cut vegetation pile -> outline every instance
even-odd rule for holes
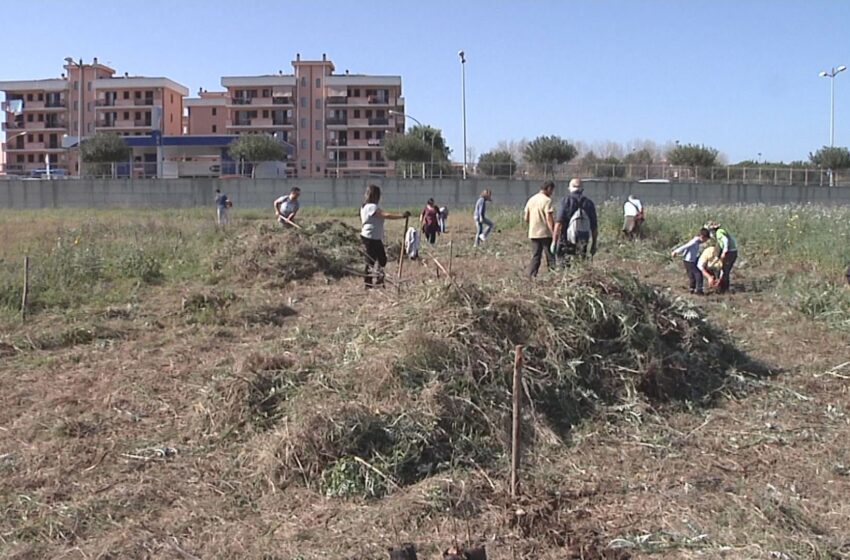
[[[535,446],[562,444],[575,424],[600,410],[626,410],[629,406],[649,403],[656,408],[707,404],[728,389],[736,371],[755,368],[722,332],[712,327],[697,309],[680,299],[672,299],[631,277],[583,273],[529,298],[520,283],[491,294],[475,286],[423,285],[406,299],[416,323],[403,326],[377,323],[366,327],[361,338],[348,344],[355,359],[304,377],[304,386],[279,400],[278,420],[252,444],[249,460],[258,475],[278,486],[303,481],[330,496],[378,496],[454,467],[502,466],[508,453],[513,352],[514,344],[525,348],[525,391],[529,398],[526,441]],[[245,414],[232,415],[241,422]]]
[[[232,239],[219,253],[214,261],[214,267],[234,274],[242,280],[270,280],[282,283],[310,278],[317,273],[323,273],[326,277],[338,278],[351,274],[351,266],[360,260],[359,237],[357,230],[338,221],[329,221],[318,223],[301,230],[261,225],[254,231],[244,233]]]

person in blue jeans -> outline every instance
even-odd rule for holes
[[[481,242],[485,241],[491,232],[494,226],[494,222],[487,218],[486,214],[487,204],[492,201],[492,193],[490,189],[484,189],[475,204],[474,219],[476,226],[476,234],[474,246],[479,246]]]
[[[673,250],[672,257],[682,256],[684,266],[689,282],[689,290],[691,294],[704,295],[704,289],[703,276],[698,267],[698,262],[700,251],[700,245],[707,242],[710,234],[708,228],[702,228],[697,235],[688,242]]]

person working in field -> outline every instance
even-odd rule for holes
[[[382,210],[379,206],[381,191],[377,185],[369,185],[366,190],[363,204],[360,210],[360,214],[362,226],[361,231],[361,240],[365,257],[365,285],[366,289],[384,285],[384,269],[387,263],[387,258],[383,240],[384,236],[384,222],[388,219],[402,219],[410,216],[410,212],[405,212],[401,214],[388,213]]]
[[[217,225],[222,228],[229,224],[229,210],[232,206],[232,203],[226,194],[221,193],[220,189],[215,189],[215,201],[217,213]]]
[[[703,249],[697,263],[697,267],[708,287],[712,288],[716,287],[719,282],[722,272],[722,264],[719,258],[720,253],[719,249],[716,245],[712,244]]]
[[[543,255],[545,254],[547,266],[550,270],[554,268],[554,258],[550,251],[555,226],[554,221],[554,210],[551,199],[555,189],[555,183],[547,180],[541,187],[540,191],[528,200],[523,212],[523,221],[528,224],[528,237],[532,246],[532,258],[528,268],[528,275],[533,278],[537,276]]]
[[[641,201],[635,196],[630,194],[624,204],[624,215],[623,232],[627,239],[632,240],[640,237],[642,224],[645,218],[644,207]]]
[[[300,204],[298,200],[300,196],[301,189],[297,187],[293,187],[288,195],[281,196],[275,200],[273,204],[276,217],[279,223],[285,226],[295,226],[295,218],[300,208]]]
[[[705,227],[709,230],[711,235],[717,242],[720,253],[720,260],[722,265],[720,281],[718,285],[718,293],[725,293],[729,291],[731,279],[731,272],[738,256],[738,249],[736,240],[725,227],[716,222],[709,222]]]
[[[430,245],[435,245],[437,235],[440,231],[439,220],[439,210],[435,204],[434,199],[430,198],[420,214],[420,223],[423,235]]]
[[[551,249],[556,256],[556,260],[564,266],[568,266],[571,259],[577,257],[586,258],[589,245],[591,256],[595,255],[597,249],[598,227],[597,213],[594,202],[589,198],[584,196],[584,191],[579,178],[572,178],[569,184],[569,193],[559,203],[555,218],[554,238]]]
[[[709,238],[709,230],[703,227],[696,236],[686,243],[674,249],[671,253],[673,257],[680,256],[682,257],[684,268],[688,278],[689,286],[689,290],[691,294],[704,295],[704,287],[703,276],[698,267],[699,254],[700,244],[708,242]]]
[[[486,240],[492,231],[494,224],[493,220],[488,219],[486,213],[488,203],[492,201],[492,193],[490,189],[484,189],[477,200],[474,209],[474,219],[476,226],[476,235],[474,243],[476,247]]]

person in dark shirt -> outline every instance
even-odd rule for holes
[[[226,226],[229,222],[228,209],[233,205],[226,194],[221,193],[220,189],[215,189],[215,201],[217,213],[217,224],[220,228]]]
[[[430,198],[420,214],[420,222],[423,234],[428,243],[432,245],[436,244],[436,237],[440,230],[438,220],[439,214],[439,210],[436,206],[433,198]]]
[[[579,178],[573,178],[569,184],[569,194],[562,198],[559,202],[555,216],[555,225],[554,238],[551,249],[556,256],[556,260],[563,266],[568,266],[571,259],[577,257],[586,258],[589,246],[591,256],[595,254],[597,249],[598,227],[597,213],[594,202],[584,195],[584,191]]]

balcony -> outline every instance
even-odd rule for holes
[[[379,117],[375,118],[368,118],[368,126],[385,126],[389,125],[389,119],[385,117]]]
[[[389,167],[390,163],[391,162],[385,161],[369,161],[367,167],[372,168],[385,168]]]
[[[344,168],[348,167],[348,162],[345,160],[339,160],[337,161],[329,161],[327,165],[328,170],[329,169]]]
[[[272,105],[294,105],[294,97],[290,96],[278,97],[276,96],[272,98]]]
[[[133,99],[133,106],[152,106],[161,104],[161,97],[153,98],[149,97],[138,99]]]
[[[346,105],[348,98],[345,96],[328,96],[326,100],[327,105]]]
[[[344,126],[348,124],[348,120],[347,117],[328,117],[326,120],[326,126]]]
[[[332,147],[330,146],[337,147],[345,147],[349,144],[348,143],[347,139],[328,139],[327,142],[327,146]]]
[[[293,124],[293,120],[288,118],[273,118],[272,121],[272,125],[275,126],[292,126]]]
[[[10,121],[2,123],[2,131],[11,131],[24,130],[25,126],[23,122],[19,121]]]

